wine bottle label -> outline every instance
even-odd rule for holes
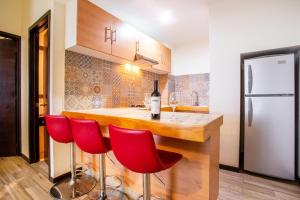
[[[160,108],[161,104],[160,100],[161,102],[161,97],[151,97],[151,114],[160,114]]]

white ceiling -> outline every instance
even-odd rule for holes
[[[147,34],[171,47],[175,47],[201,40],[208,38],[208,20],[209,16],[208,5],[208,0],[89,0],[92,2],[112,14]],[[171,14],[171,19],[169,23],[163,23],[160,16],[167,12]]]

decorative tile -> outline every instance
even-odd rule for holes
[[[172,79],[169,84],[169,91],[173,91],[178,92],[179,100],[179,104],[184,105],[194,105],[198,100],[198,104],[208,106],[209,104],[209,75],[210,74],[207,73],[203,74],[196,74],[190,75],[174,76],[170,78],[174,79],[174,83]],[[176,85],[174,87],[173,84]]]
[[[167,105],[168,101],[169,92],[179,92],[179,104],[192,105],[195,103],[195,92],[196,94],[200,105],[208,105],[209,79],[209,74],[200,74],[179,76],[165,75],[161,75],[146,71],[141,70],[137,73],[131,72],[126,70],[125,67],[111,62],[73,52],[66,50],[65,69],[65,107],[67,110],[88,109],[103,107],[125,107],[139,104],[143,104],[144,94],[153,92],[153,80],[160,80],[160,91],[162,95],[162,102]]]

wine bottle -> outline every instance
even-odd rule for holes
[[[161,96],[158,90],[158,80],[155,80],[154,83],[154,90],[151,95],[151,119],[160,119],[161,103]]]

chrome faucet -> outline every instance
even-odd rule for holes
[[[198,93],[196,91],[192,91],[191,98],[192,96],[193,106],[199,106],[199,100]]]

